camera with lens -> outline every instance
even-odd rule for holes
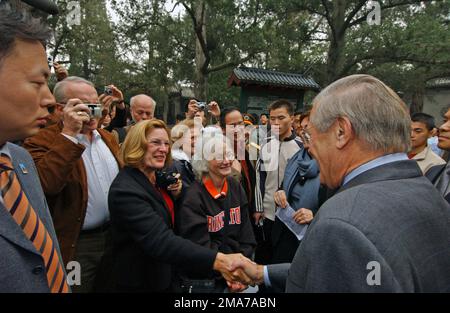
[[[176,172],[157,171],[156,174],[156,185],[163,189],[167,189],[169,186],[177,183],[178,179],[176,176],[179,174]]]
[[[107,86],[105,86],[104,89],[104,94],[109,95],[107,96],[111,96],[113,95],[113,91],[111,87]]]
[[[54,65],[53,59],[50,55],[47,59],[49,68],[51,69]]]
[[[197,107],[198,105],[199,110],[204,111],[207,105],[207,103],[205,102],[197,102]]]
[[[102,109],[100,105],[96,104],[87,104],[88,107],[90,111],[90,117],[93,118],[101,118],[102,116]]]

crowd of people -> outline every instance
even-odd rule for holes
[[[433,117],[424,113],[410,114],[406,105],[385,83],[370,75],[354,75],[340,79],[320,92],[309,110],[295,112],[294,104],[282,99],[272,102],[265,113],[257,116],[233,107],[191,99],[186,103],[186,111],[171,128],[163,121],[154,118],[156,103],[150,95],[134,95],[128,105],[120,88],[111,84],[101,95],[93,83],[84,78],[72,76],[59,64],[54,64],[58,81],[51,92],[47,84],[51,73],[44,50],[49,30],[37,20],[25,20],[15,13],[0,11],[0,223],[0,292],[51,292],[55,293],[128,292],[224,293],[233,292],[450,292],[450,165],[444,159],[450,148],[450,105],[443,114],[444,122],[438,127]],[[80,283],[68,284],[66,269],[73,261],[80,265]],[[372,276],[370,264],[377,264],[379,271]]]

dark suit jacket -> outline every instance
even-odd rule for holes
[[[82,157],[85,147],[81,144],[75,144],[61,134],[62,123],[41,130],[37,135],[26,140],[24,146],[31,154],[36,164],[43,189],[48,201],[65,264],[73,260],[77,245],[78,238],[83,225],[86,214],[88,198],[88,191],[86,171]],[[100,135],[115,157],[120,167],[119,154],[119,146],[109,132],[99,129]]]
[[[286,292],[450,292],[450,207],[438,192],[422,174],[417,164],[409,160],[387,164],[363,173],[351,181],[322,206],[299,248],[291,266],[277,266],[269,269],[269,274],[275,286],[280,288],[288,275]],[[372,286],[367,282],[376,282],[377,265],[373,266],[370,262],[378,262],[380,283]]]
[[[50,292],[47,280],[44,261],[41,255],[35,248],[32,243],[25,235],[23,231],[3,205],[0,202],[0,293],[46,293]],[[31,157],[26,150],[12,144],[7,144],[8,148],[12,158],[14,168],[23,190],[27,196],[30,203],[45,226],[54,243],[57,250],[59,258],[61,259],[58,243],[49,211],[34,163]],[[20,164],[24,165],[28,171],[27,175],[20,170]]]
[[[114,271],[116,283],[121,291],[146,291],[155,292],[168,291],[173,278],[172,273],[174,265],[204,273],[211,272],[217,252],[208,249],[195,244],[174,234],[170,214],[161,195],[150,183],[147,178],[140,170],[129,167],[125,167],[119,174],[111,186],[109,197],[109,206],[111,217],[113,241]]]

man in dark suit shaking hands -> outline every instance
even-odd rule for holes
[[[36,134],[47,122],[48,113],[47,106],[55,101],[46,83],[50,73],[44,46],[50,32],[37,21],[28,21],[19,14],[1,8],[0,13],[0,181],[0,293],[23,293],[27,292],[40,293],[60,293],[69,291],[58,243],[49,211],[32,158],[26,151],[10,142],[19,141]]]
[[[234,265],[243,267],[254,283],[264,283],[279,291],[296,292],[450,292],[450,207],[435,188],[423,176],[416,162],[408,160],[406,154],[410,145],[410,119],[407,108],[400,98],[380,80],[368,75],[353,75],[332,83],[315,98],[310,122],[305,137],[311,147],[310,151],[319,164],[322,183],[338,191],[322,207],[307,232],[291,264],[273,265],[265,267],[242,261]]]

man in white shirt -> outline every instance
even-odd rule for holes
[[[259,245],[256,250],[255,259],[257,262],[268,263],[272,262],[273,255],[272,238],[272,229],[275,221],[276,207],[274,196],[277,191],[281,189],[285,171],[288,162],[303,146],[299,138],[293,130],[292,126],[294,118],[294,108],[293,104],[286,100],[277,100],[271,104],[269,108],[271,131],[271,136],[261,148],[260,158],[257,163],[256,168],[257,173],[255,193],[255,207],[254,220],[257,225],[263,220],[264,242]]]
[[[433,129],[435,128],[435,122],[433,117],[427,114],[423,113],[417,113],[412,116],[411,135],[412,149],[408,154],[408,158],[416,160],[423,173],[426,174],[432,167],[445,164],[445,161],[439,156],[433,152],[431,146],[428,145],[428,139],[431,138]]]
[[[81,285],[73,288],[74,292],[89,292],[94,291],[94,281],[105,283],[97,275],[106,250],[110,243],[108,239],[109,215],[107,198],[110,186],[119,171],[120,165],[118,154],[119,148],[117,143],[109,132],[98,128],[98,123],[101,116],[97,114],[103,111],[99,105],[98,94],[92,83],[79,77],[70,77],[56,85],[54,91],[57,103],[64,106],[64,114],[63,119],[59,124],[43,129],[35,136],[27,140],[24,146],[31,154],[36,164],[46,197],[52,213],[65,264],[75,260],[81,264]]]

